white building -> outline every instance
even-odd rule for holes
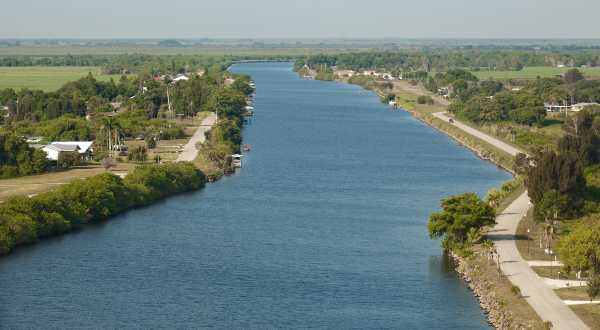
[[[183,75],[181,76],[180,76],[176,78],[173,79],[173,82],[176,82],[182,80],[189,80],[189,78],[187,76]]]
[[[93,141],[60,141],[56,142],[52,142],[50,145],[58,146],[60,148],[69,148],[73,146],[77,146],[77,150],[81,155],[83,160],[84,159],[91,159],[91,153],[93,150]]]
[[[338,70],[340,71],[335,71],[334,74],[342,76],[343,75],[345,75],[352,76],[356,74],[356,72],[351,70]]]
[[[600,104],[596,103],[579,103],[571,105],[572,111],[579,111],[583,110],[584,107],[594,105],[600,105]]]
[[[52,144],[44,146],[41,149],[48,154],[48,159],[55,161],[58,160],[60,153],[65,152],[72,152],[79,151],[79,149],[78,145],[57,145]]]

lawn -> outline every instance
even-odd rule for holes
[[[572,68],[546,67],[525,67],[520,71],[472,71],[471,73],[481,79],[486,79],[490,77],[495,78],[506,78],[510,77],[515,78],[536,78],[537,76],[544,77],[551,77],[556,75],[565,73]],[[577,69],[588,77],[600,77],[600,67],[577,67]]]
[[[117,82],[120,76],[118,75],[102,75],[98,76],[96,67],[36,67],[0,67],[0,89],[11,88],[17,90],[23,88],[27,88],[31,90],[41,90],[45,92],[49,92],[57,90],[65,83],[84,77],[90,72],[94,73],[94,78],[100,81],[108,81],[112,78]]]

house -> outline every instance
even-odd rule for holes
[[[382,73],[378,74],[378,75],[387,80],[394,80],[394,78],[391,73]]]
[[[364,73],[363,73],[365,76],[370,75],[376,75],[374,76],[379,75],[376,72],[376,70],[364,70]]]
[[[547,112],[562,111],[566,111],[570,109],[572,107],[570,106],[561,106],[553,104],[548,103],[544,103],[544,107],[545,107]]]
[[[74,152],[79,151],[79,149],[78,145],[61,145],[49,144],[51,145],[46,145],[41,148],[43,151],[47,153],[48,157],[49,160],[53,161],[57,161],[60,154],[60,153],[65,152]]]
[[[173,79],[173,82],[176,82],[182,80],[189,80],[189,78],[184,75],[180,76],[176,78]]]
[[[37,136],[33,137],[30,137],[25,141],[31,143],[35,143],[40,142],[43,138],[43,136]]]
[[[154,77],[154,79],[153,77],[154,81],[158,82],[159,81],[163,79],[160,77]]]
[[[600,104],[596,103],[579,103],[571,105],[572,111],[581,111],[584,107],[594,105],[600,105]]]
[[[93,152],[93,141],[60,141],[56,142],[52,142],[49,146],[57,146],[64,149],[72,148],[73,146],[77,147],[77,151],[81,154],[82,159],[88,160],[92,158],[91,152]],[[62,150],[65,151],[67,150]]]
[[[342,76],[343,75],[353,76],[357,73],[351,70],[340,70],[338,71],[334,71],[334,74]]]

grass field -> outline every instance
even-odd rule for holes
[[[551,77],[560,74],[566,73],[571,68],[547,67],[524,67],[522,71],[474,71],[471,73],[481,79],[486,79],[490,77],[495,78],[506,78],[510,77],[515,78],[535,78],[539,75],[541,77]],[[600,77],[600,67],[585,67],[587,68],[578,67],[577,69],[588,77]]]
[[[31,90],[39,89],[48,92],[57,90],[65,83],[76,80],[87,75],[89,71],[94,74],[94,78],[101,81],[108,81],[111,77],[117,82],[120,76],[118,75],[105,75],[97,76],[97,67],[0,67],[0,89],[11,88],[18,90],[25,87]]]

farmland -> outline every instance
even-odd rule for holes
[[[116,82],[120,77],[117,75],[106,75],[96,76],[97,71],[97,67],[74,67],[70,66],[56,67],[43,67],[38,66],[34,67],[0,67],[0,89],[11,88],[18,90],[22,88],[27,88],[31,90],[41,90],[45,92],[55,91],[61,87],[64,83],[76,80],[87,75],[89,71],[94,75],[95,79],[102,81],[107,81],[113,78]]]
[[[525,67],[520,71],[472,71],[472,74],[476,76],[480,79],[495,78],[536,78],[537,76],[544,77],[549,77],[565,73],[572,68],[566,67]],[[588,77],[600,77],[600,67],[577,67],[577,69]]]

